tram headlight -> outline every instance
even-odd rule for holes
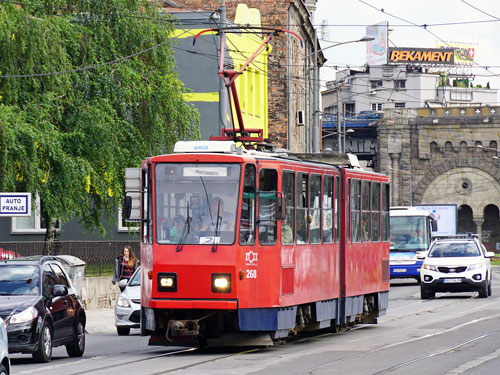
[[[177,290],[177,275],[174,273],[159,273],[158,276],[158,291],[163,292],[176,292]]]
[[[231,274],[219,273],[215,274],[212,274],[212,292],[215,293],[230,293],[231,291]]]

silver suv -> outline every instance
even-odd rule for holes
[[[436,292],[462,292],[479,291],[479,298],[486,298],[491,295],[491,270],[490,259],[496,254],[493,252],[488,252],[482,243],[478,240],[477,235],[468,234],[466,235],[460,235],[444,237],[439,237],[433,241],[425,258],[420,272],[421,278],[421,299],[428,299],[434,297]]]

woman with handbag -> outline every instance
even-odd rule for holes
[[[122,251],[121,255],[116,258],[115,259],[114,275],[113,278],[112,283],[115,284],[123,279],[130,279],[136,269],[138,265],[138,261],[132,250],[131,246],[126,245]]]

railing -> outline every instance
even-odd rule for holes
[[[113,275],[114,259],[120,255],[125,245],[130,245],[135,255],[139,258],[140,254],[140,245],[139,241],[57,241],[48,246],[48,243],[42,241],[28,242],[0,242],[0,260],[22,256],[43,255],[71,255],[83,260],[86,264],[86,276],[92,276]]]

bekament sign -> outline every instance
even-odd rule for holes
[[[389,48],[388,61],[390,63],[416,63],[429,64],[450,65],[454,65],[454,50],[449,48],[440,49],[432,48],[425,49],[419,48]]]

